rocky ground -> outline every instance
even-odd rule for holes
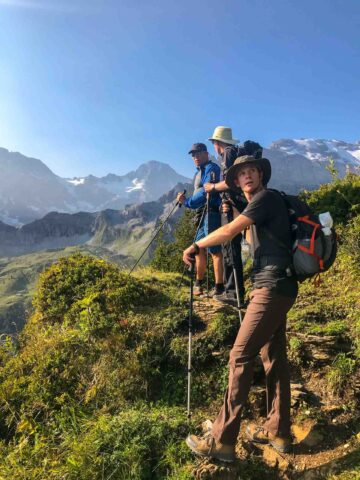
[[[360,414],[355,391],[345,393],[343,397],[335,394],[331,395],[326,387],[325,375],[337,352],[346,351],[348,346],[339,335],[318,336],[293,331],[290,323],[288,330],[289,338],[301,338],[301,352],[297,352],[301,359],[294,357],[294,352],[289,352],[292,375],[292,418],[293,450],[291,454],[280,454],[268,445],[254,445],[247,441],[245,432],[246,422],[256,420],[261,421],[265,414],[265,392],[260,362],[257,367],[254,384],[250,396],[249,405],[244,414],[244,419],[237,445],[237,462],[231,466],[215,461],[195,459],[193,471],[194,478],[203,480],[208,479],[240,480],[244,478],[263,479],[345,479],[360,479]],[[220,303],[206,297],[195,301],[194,312],[205,324],[214,315],[224,308]],[[214,404],[208,414],[209,418],[213,418],[219,406]],[[358,388],[359,382],[351,379],[351,389]],[[226,352],[214,352],[214,355],[226,354]]]

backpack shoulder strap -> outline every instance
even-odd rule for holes
[[[265,233],[268,237],[269,238],[281,248],[285,249],[291,256],[292,252],[291,247],[290,247],[283,242],[272,233],[267,227],[263,226],[262,227],[262,228]],[[288,212],[289,205],[286,198],[286,194],[284,192],[276,190],[276,189],[267,188],[267,190],[274,192],[279,195],[282,199],[286,207],[286,208]]]

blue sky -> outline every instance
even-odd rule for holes
[[[194,167],[186,151],[193,142],[206,140],[216,125],[229,125],[239,140],[254,139],[266,146],[272,141],[281,138],[334,138],[352,142],[360,139],[360,0],[181,0],[0,0],[0,146],[40,158],[57,174],[63,176],[105,175],[109,172],[123,174],[151,159],[167,162],[181,173],[190,175]]]

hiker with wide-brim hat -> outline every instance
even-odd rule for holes
[[[232,134],[232,129],[229,127],[223,126],[219,126],[214,129],[213,135],[207,139],[212,142],[219,142],[223,143],[227,145],[236,145],[240,142],[239,141],[238,139],[233,139]]]
[[[280,194],[273,190],[265,188],[271,176],[271,165],[267,159],[250,156],[243,156],[236,159],[227,176],[227,180],[232,188],[242,190],[248,202],[243,212],[229,224],[223,226],[184,251],[183,259],[186,264],[191,263],[191,255],[196,255],[198,248],[207,248],[214,244],[227,242],[245,230],[249,232],[248,239],[251,245],[251,254],[253,262],[251,274],[252,286],[250,301],[229,357],[229,380],[222,407],[212,426],[211,432],[202,438],[191,434],[186,440],[187,445],[198,455],[230,462],[235,460],[235,447],[240,427],[242,409],[246,402],[252,382],[254,362],[259,352],[263,363],[266,377],[267,417],[263,425],[251,423],[247,426],[246,435],[251,442],[268,443],[280,452],[288,452],[291,446],[290,425],[290,379],[286,353],[286,320],[288,312],[295,301],[297,293],[297,282],[292,273],[291,238],[288,210]],[[288,246],[289,250],[283,248],[284,244]]]
[[[219,193],[214,192],[210,194],[206,194],[203,187],[204,184],[211,181],[218,182],[220,179],[220,169],[218,165],[210,160],[206,145],[202,143],[194,143],[190,149],[189,154],[192,158],[197,169],[194,179],[194,191],[191,197],[186,198],[182,192],[177,195],[177,200],[187,208],[194,210],[196,213],[195,218],[197,226],[196,242],[221,226],[220,209],[221,199]],[[214,269],[215,284],[214,291],[222,292],[224,290],[223,279],[223,262],[221,249],[221,245],[216,245],[209,248],[208,251],[212,257]],[[195,296],[199,296],[203,294],[203,283],[207,265],[207,254],[205,250],[201,250],[196,258],[196,279],[193,292]]]
[[[271,164],[269,160],[265,158],[255,158],[251,156],[247,156],[238,157],[234,162],[233,166],[229,170],[227,174],[226,182],[229,187],[234,191],[242,192],[242,190],[238,183],[237,176],[240,168],[245,164],[254,166],[259,169],[262,175],[262,184],[266,187],[270,180],[271,176]]]
[[[213,190],[222,193],[222,225],[227,224],[243,211],[246,205],[246,201],[243,195],[230,189],[226,181],[227,172],[239,155],[239,150],[247,153],[262,150],[260,145],[254,142],[249,141],[245,142],[243,146],[238,146],[239,140],[233,138],[232,128],[224,126],[217,126],[209,140],[213,143],[215,151],[219,157],[222,169],[222,180],[214,185],[207,184],[203,185],[206,192]],[[243,269],[241,253],[241,243],[242,237],[240,234],[230,242],[223,245],[224,277],[225,291],[220,295],[215,295],[213,298],[220,301],[244,304],[245,291],[243,277]],[[248,150],[251,145],[253,150]]]
[[[214,129],[213,133],[209,138],[213,145],[221,164],[222,174],[222,179],[213,186],[206,184],[204,186],[206,193],[211,189],[217,192],[221,192],[222,199],[221,216],[221,224],[224,225],[228,223],[241,211],[245,208],[246,203],[241,195],[234,192],[230,193],[228,185],[225,182],[227,170],[237,156],[239,139],[233,138],[232,128],[225,126],[219,126]],[[241,254],[241,243],[242,237],[240,234],[230,242],[222,246],[224,277],[224,291],[220,294],[213,295],[213,299],[223,302],[244,305],[245,292],[243,276],[243,270]],[[230,196],[235,198],[230,201]]]

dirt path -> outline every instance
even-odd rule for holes
[[[324,387],[324,372],[332,360],[331,352],[338,350],[337,337],[318,337],[311,335],[300,334],[304,350],[311,353],[312,362],[305,368],[292,368],[292,411],[293,423],[292,430],[294,445],[292,454],[279,454],[271,446],[251,444],[246,438],[245,429],[249,418],[244,418],[237,446],[237,461],[230,466],[215,461],[195,460],[193,472],[194,478],[205,480],[210,479],[238,480],[245,479],[261,480],[266,479],[311,480],[331,478],[331,476],[343,473],[343,480],[360,480],[360,412],[355,404],[350,410],[341,399],[330,396]],[[194,311],[206,325],[216,313],[233,309],[211,299],[203,298],[195,301]],[[265,390],[262,384],[254,385],[252,398],[256,398],[250,406],[251,420],[257,419],[261,423],[260,412],[264,410]]]

